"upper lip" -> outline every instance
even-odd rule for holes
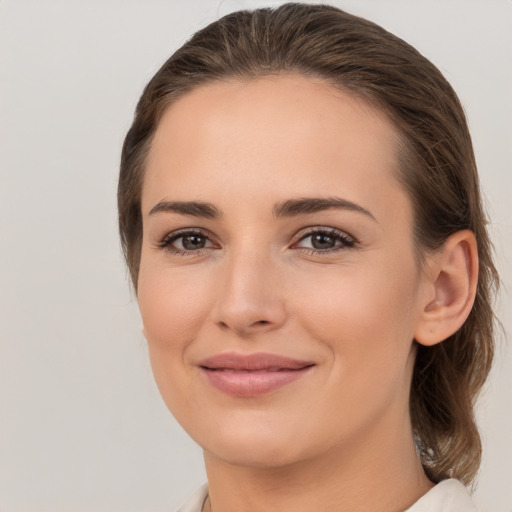
[[[197,366],[212,370],[256,371],[298,370],[307,367],[312,366],[314,362],[303,360],[299,360],[292,358],[275,354],[267,353],[237,354],[239,353],[221,353],[200,361]]]

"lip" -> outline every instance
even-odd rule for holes
[[[310,361],[299,360],[279,355],[267,353],[257,353],[245,355],[234,353],[223,353],[203,360],[198,363],[201,373],[205,375],[211,385],[229,395],[239,397],[254,397],[266,394],[276,390],[303,377],[316,365]]]

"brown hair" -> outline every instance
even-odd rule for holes
[[[435,66],[404,41],[375,24],[330,6],[289,3],[274,9],[268,8],[230,13],[198,32],[170,57],[147,85],[138,103],[134,120],[123,145],[118,194],[119,222],[122,245],[133,283],[136,289],[142,239],[141,198],[145,159],[162,114],[171,103],[195,87],[212,81],[233,78],[245,80],[264,75],[295,72],[324,79],[334,86],[362,97],[384,111],[398,128],[402,136],[399,152],[399,179],[410,195],[415,212],[415,240],[419,254],[438,249],[453,232],[472,229],[478,242],[479,278],[475,302],[467,321],[454,335],[432,347],[418,346],[410,398],[410,410],[416,445],[427,475],[435,482],[453,476],[468,484],[472,482],[480,464],[481,444],[473,412],[474,401],[488,374],[492,363],[494,319],[491,303],[499,281],[492,259],[472,145],[463,109],[454,91]]]

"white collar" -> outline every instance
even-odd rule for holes
[[[447,479],[439,483],[422,497],[411,507],[404,512],[479,512],[474,504],[465,486],[459,481],[455,479]]]

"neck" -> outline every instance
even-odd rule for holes
[[[433,486],[424,472],[414,447],[409,418],[407,417],[400,428],[395,424],[383,429],[381,424],[373,435],[366,433],[359,441],[351,442],[349,446],[334,446],[326,453],[313,458],[278,467],[256,468],[230,464],[205,451],[205,460],[210,492],[206,511],[211,506],[212,512],[254,512],[259,511],[304,512],[314,510],[329,512],[348,510],[352,512],[364,512],[371,510],[382,512],[394,512],[407,509]]]

